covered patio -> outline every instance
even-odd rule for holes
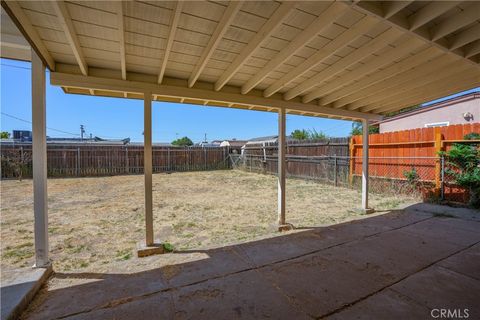
[[[125,2],[2,1],[2,57],[32,61],[32,77],[33,164],[36,268],[49,267],[46,152],[46,67],[49,71],[50,83],[63,89],[65,93],[144,100],[144,116],[145,238],[138,252],[139,257],[163,251],[160,234],[154,233],[152,204],[152,102],[159,101],[244,109],[278,113],[278,230],[291,230],[286,210],[285,181],[285,130],[286,114],[293,114],[359,121],[363,123],[362,158],[362,200],[357,207],[367,213],[373,211],[368,202],[368,136],[369,122],[379,120],[387,113],[480,85],[480,2],[347,1],[343,2],[259,1],[186,2],[182,1],[156,2],[129,1]],[[250,261],[267,255],[262,249],[246,260],[243,269],[227,272],[233,276],[211,280],[224,287],[228,281],[255,281],[259,271]],[[177,291],[178,286],[193,286],[198,280],[190,280],[172,287],[162,282],[145,282],[147,287],[159,286],[143,298],[163,299],[163,291]],[[480,240],[472,236],[473,241],[451,249],[446,243],[436,243],[432,248],[445,249],[442,259],[468,248]],[[320,228],[316,235],[305,239],[305,247],[326,245]],[[378,291],[404,279],[407,275],[392,281],[379,281],[384,285],[363,293],[374,298]],[[293,311],[287,304],[279,304],[277,308],[270,305],[270,309],[285,317]],[[326,316],[341,309],[337,309],[303,312],[313,317]],[[477,228],[477,223],[463,223],[453,220],[461,228]],[[417,271],[440,261],[436,255]],[[133,303],[127,309],[135,312],[135,297],[125,302]],[[300,260],[303,244],[295,248]],[[54,317],[76,315],[78,310],[68,314],[58,314]],[[241,279],[244,271],[253,278]],[[329,271],[335,264],[323,263]],[[276,272],[262,267],[270,276]],[[88,311],[95,311],[97,307],[87,306]],[[173,310],[161,307],[161,313]],[[116,298],[104,302],[110,305]]]

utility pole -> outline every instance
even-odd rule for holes
[[[206,145],[207,141],[207,133],[205,133],[204,136],[204,142]]]
[[[83,140],[83,137],[85,133],[85,129],[84,125],[80,125],[81,136],[81,140]]]

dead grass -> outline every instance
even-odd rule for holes
[[[276,228],[276,177],[230,170],[226,171],[194,172],[166,174],[156,174],[153,178],[155,233],[161,240],[170,242],[177,250],[202,249],[277,235]],[[97,272],[108,269],[112,264],[135,260],[135,244],[144,237],[143,191],[143,175],[90,178],[52,179],[48,180],[50,250],[56,271],[92,270]],[[355,190],[333,187],[309,181],[289,179],[287,183],[287,221],[298,227],[310,227],[337,223],[360,217],[356,210],[360,201],[360,193]],[[6,269],[33,265],[33,201],[31,180],[1,182],[1,268]],[[414,199],[371,195],[371,205],[377,209],[389,209]]]

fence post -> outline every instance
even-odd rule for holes
[[[171,171],[170,156],[170,149],[171,148],[167,147],[167,171]]]
[[[125,170],[127,174],[131,173],[129,171],[129,160],[128,151],[128,147],[125,147],[125,157],[126,161],[125,163],[126,167]]]
[[[334,184],[336,188],[337,186],[337,157],[335,153],[334,158]]]
[[[77,147],[77,159],[76,174],[78,177],[80,174],[80,149],[81,148]]]
[[[354,146],[353,135],[350,139],[349,146],[349,157],[350,155],[349,164],[350,162],[349,169],[349,183],[350,187],[353,187],[353,181],[354,163],[354,150],[355,144]]]
[[[204,147],[203,146],[204,154],[204,170],[207,170],[207,151],[205,150],[208,150]]]
[[[435,164],[435,194],[437,197],[440,196],[441,188],[441,163],[440,159],[438,159]],[[435,138],[434,143],[435,153],[437,157],[442,148],[442,141],[441,128],[435,126],[434,131],[434,136]]]
[[[440,159],[441,163],[441,191],[440,196],[441,200],[444,200],[445,191],[444,187],[445,169],[445,159],[443,155],[442,154]]]

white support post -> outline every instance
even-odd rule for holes
[[[145,193],[145,214],[146,236],[145,246],[153,246],[154,242],[153,229],[153,215],[152,182],[152,108],[151,92],[146,92],[144,95],[144,171]]]
[[[32,52],[32,61],[31,65],[32,83],[32,109],[33,153],[32,157],[33,163],[33,182],[34,204],[34,227],[35,249],[35,267],[48,267],[50,263],[48,255],[49,251],[48,236],[48,218],[47,195],[47,159],[46,136],[46,95],[45,66],[43,62],[33,49]]]
[[[285,193],[286,179],[286,164],[285,162],[286,158],[285,154],[286,124],[285,109],[280,108],[278,112],[278,219],[279,229],[282,230],[286,223],[285,215],[286,209],[286,197]]]
[[[364,119],[362,120],[363,134],[362,141],[363,145],[362,152],[362,209],[367,213],[369,212],[368,203],[368,182],[369,174],[368,169],[369,155],[369,133],[368,120]]]

